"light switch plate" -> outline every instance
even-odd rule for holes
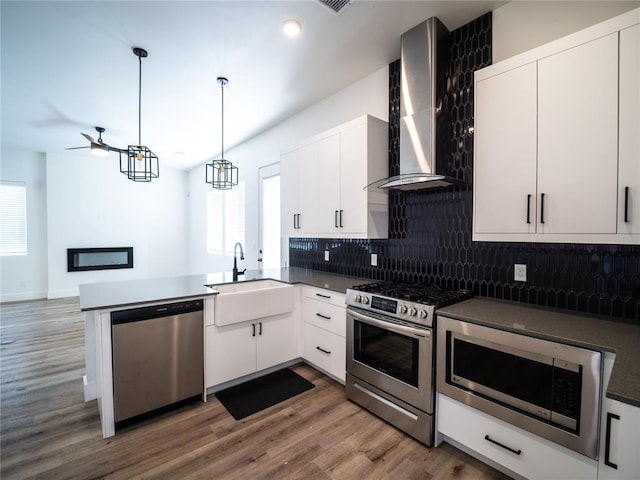
[[[371,257],[371,266],[378,266],[378,261],[377,254],[373,254],[372,252]]]
[[[329,260],[329,251],[324,251],[324,261],[328,262]]]
[[[526,264],[514,264],[514,279],[515,281],[526,282],[527,280],[527,268]]]

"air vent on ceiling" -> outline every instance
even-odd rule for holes
[[[328,8],[337,15],[342,12],[345,8],[349,6],[353,0],[316,0],[321,4]]]

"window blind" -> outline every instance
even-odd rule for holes
[[[0,181],[0,255],[27,255],[26,195],[26,184],[22,182],[16,182]]]

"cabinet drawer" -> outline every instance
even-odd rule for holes
[[[345,383],[346,361],[346,342],[345,338],[320,328],[308,323],[304,323],[304,343],[303,358],[310,363],[319,368],[344,384]]]
[[[324,329],[343,337],[346,337],[346,311],[344,306],[339,306],[329,303],[319,301],[309,298],[304,298],[302,310],[303,321]]]
[[[320,301],[327,303],[333,304],[339,306],[345,306],[345,294],[340,293],[324,289],[313,287],[307,286],[303,286],[303,297]]]
[[[531,479],[597,479],[597,461],[567,449],[559,445],[534,435],[443,395],[439,393],[437,409],[437,429],[440,433],[472,450],[481,456],[491,460],[511,471]]]

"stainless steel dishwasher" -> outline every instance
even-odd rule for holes
[[[204,377],[203,300],[174,303],[111,312],[113,368],[115,424],[162,407],[203,394]]]

